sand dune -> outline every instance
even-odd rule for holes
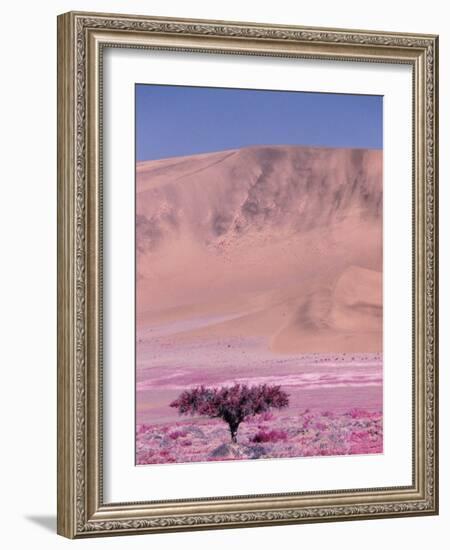
[[[137,237],[137,338],[144,340],[151,337],[152,330],[173,323],[179,342],[232,337],[260,337],[269,350],[277,353],[308,352],[376,352],[382,350],[382,151],[275,146],[249,148],[139,163],[137,169],[136,233]]]
[[[363,350],[367,352],[374,352],[382,350],[382,313],[381,272],[352,266],[346,269],[339,277],[334,286],[319,286],[304,299],[300,301],[295,313],[274,337],[271,342],[271,349],[283,352],[310,352],[319,349],[324,352],[357,352]]]

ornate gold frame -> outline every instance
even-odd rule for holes
[[[58,17],[58,533],[71,538],[91,536],[251,526],[434,514],[438,512],[437,377],[438,333],[437,182],[438,36],[258,24],[71,12]],[[413,373],[413,482],[411,486],[368,489],[152,502],[104,504],[102,497],[102,302],[101,188],[102,184],[101,119],[102,49],[107,46],[210,52],[410,64],[413,68],[413,265],[414,270]]]

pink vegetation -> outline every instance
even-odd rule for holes
[[[251,459],[374,454],[383,452],[382,411],[371,412],[360,409],[352,409],[347,412],[312,411],[305,410],[294,416],[276,416],[268,413],[256,416],[243,423],[239,429],[236,443],[230,443],[228,427],[222,421],[214,419],[193,419],[191,423],[178,422],[169,426],[141,424],[137,426],[136,447],[136,461],[138,465]]]

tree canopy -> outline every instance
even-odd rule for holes
[[[236,442],[237,431],[239,426],[247,417],[257,415],[274,408],[280,409],[288,406],[289,402],[288,394],[282,390],[280,386],[263,384],[251,386],[244,384],[235,384],[231,386],[225,386],[218,388],[209,388],[202,385],[182,392],[178,398],[169,404],[170,406],[178,409],[179,415],[198,415],[222,419],[229,425],[232,441]]]

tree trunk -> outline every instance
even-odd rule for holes
[[[239,425],[240,424],[229,424],[230,431],[232,443],[237,443],[237,433]]]

